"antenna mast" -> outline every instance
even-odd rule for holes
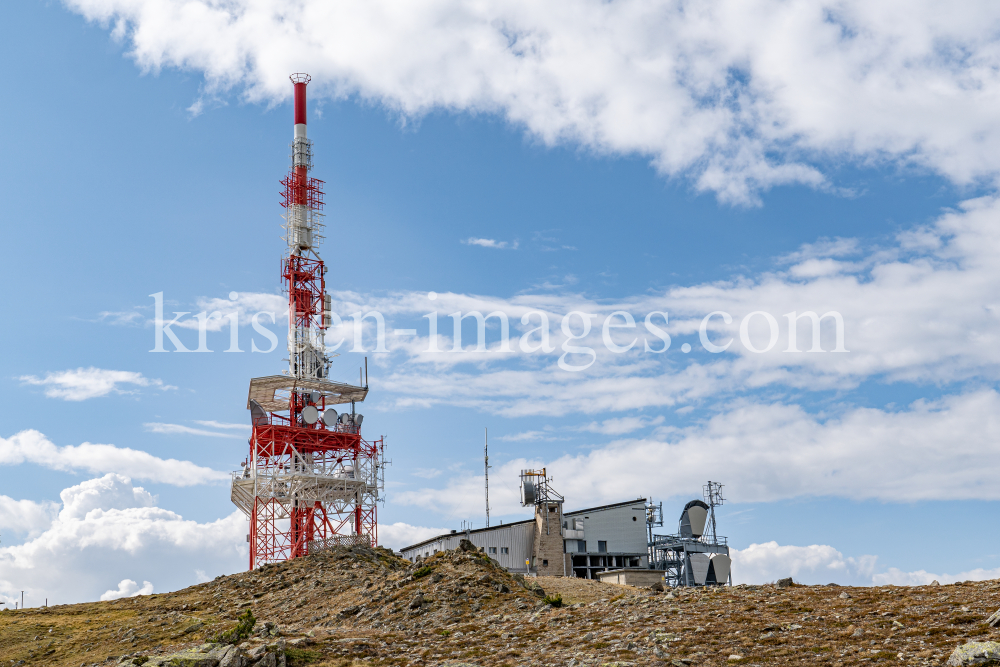
[[[484,450],[485,482],[486,514],[486,527],[490,527],[490,515],[488,485],[488,472],[490,468],[488,453],[488,428],[484,427],[485,442],[484,445]]]

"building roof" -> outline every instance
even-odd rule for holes
[[[563,512],[563,516],[567,516],[583,514],[622,506],[630,505],[640,502],[644,503],[646,498],[638,498],[633,500],[567,512]],[[456,531],[439,535],[406,547],[399,549],[400,552],[421,547],[440,540],[465,534],[465,531]],[[495,526],[486,527],[468,531],[469,534],[476,534],[503,529],[512,526],[521,525],[534,522],[534,518]]]

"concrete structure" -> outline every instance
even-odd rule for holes
[[[593,579],[600,572],[612,569],[648,567],[648,559],[645,514],[645,498],[563,513],[562,502],[535,505],[535,519],[487,528],[441,535],[401,549],[403,556],[412,561],[444,550],[457,548],[461,539],[467,538],[510,571],[549,576],[574,576]]]
[[[640,587],[648,587],[658,583],[663,583],[665,570],[641,569],[621,569],[619,570],[611,570],[599,573],[598,577],[602,583],[610,583]]]

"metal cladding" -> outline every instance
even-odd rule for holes
[[[710,555],[705,553],[689,553],[688,557],[690,565],[692,578],[697,585],[705,585],[708,575],[710,564]]]
[[[680,520],[679,534],[683,537],[694,538],[698,538],[703,535],[708,515],[709,506],[701,500],[692,500],[686,504],[682,513]]]
[[[729,577],[731,569],[731,559],[729,555],[718,553],[710,555],[710,567],[708,577],[711,578],[711,583],[725,583]]]
[[[283,374],[251,379],[247,406],[251,411],[250,454],[242,469],[233,473],[230,498],[250,519],[250,568],[301,556],[334,545],[377,545],[377,503],[384,488],[384,439],[365,441],[359,433],[363,418],[355,413],[355,403],[365,400],[369,387],[329,381],[330,358],[326,355],[325,334],[332,321],[332,302],[325,285],[326,266],[316,250],[322,240],[323,182],[308,175],[312,165],[312,145],[306,133],[306,88],[311,78],[305,73],[290,76],[295,94],[291,165],[288,175],[281,181],[287,248],[282,264],[282,276],[289,299],[288,368]],[[350,403],[350,410],[339,413],[331,406]]]

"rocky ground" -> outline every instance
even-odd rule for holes
[[[175,665],[179,667],[267,667],[391,665],[568,665],[768,665],[901,663],[911,665],[940,665],[963,643],[1000,640],[1000,632],[985,622],[1000,605],[1000,581],[972,582],[946,586],[854,588],[833,586],[765,585],[658,592],[576,579],[550,578],[528,579],[512,576],[479,552],[458,550],[439,554],[414,565],[382,549],[353,548],[336,550],[215,580],[173,593],[106,602],[0,612],[0,667],[26,665]],[[221,633],[232,630],[248,609],[257,618],[252,635],[235,646],[217,642]],[[546,602],[560,595],[561,608]]]

